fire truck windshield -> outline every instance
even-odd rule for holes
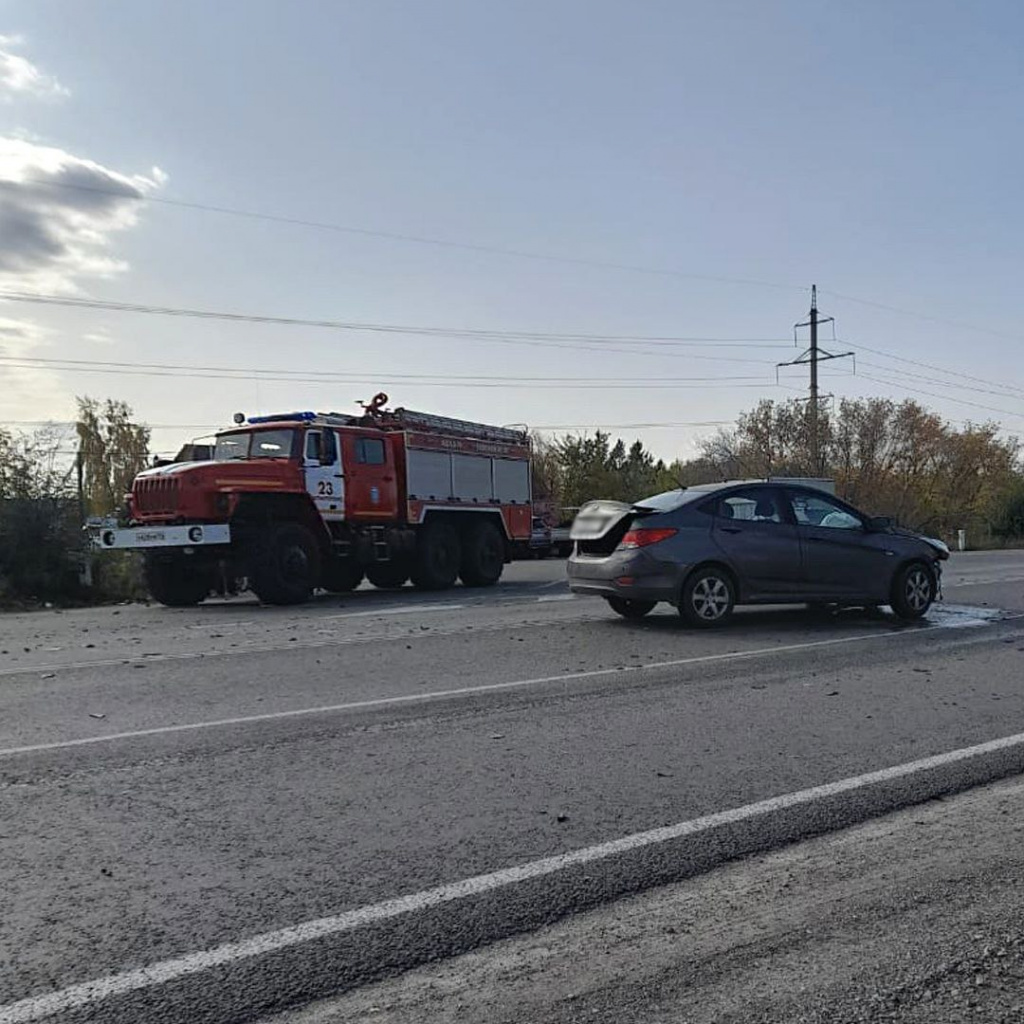
[[[224,434],[217,437],[213,458],[218,461],[223,461],[265,458],[287,458],[291,456],[294,434],[294,430],[266,430],[262,431],[243,431]]]

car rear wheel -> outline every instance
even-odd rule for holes
[[[935,573],[929,566],[921,562],[916,562],[902,568],[896,575],[893,582],[890,606],[898,617],[910,621],[919,619],[925,615],[934,601],[937,587]]]
[[[652,601],[622,598],[612,596],[605,599],[613,611],[624,618],[631,620],[638,620],[643,618],[651,612],[657,603]]]
[[[680,614],[689,624],[703,628],[723,625],[732,615],[736,601],[735,587],[728,573],[722,569],[714,566],[696,570],[684,583],[679,610]]]

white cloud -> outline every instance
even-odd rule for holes
[[[0,137],[0,286],[5,289],[71,293],[79,291],[78,280],[83,277],[109,277],[127,269],[127,264],[111,252],[111,236],[136,224],[142,199],[165,183],[168,176],[157,167],[145,175],[127,175],[55,147],[45,146],[20,138]]]
[[[89,278],[107,278],[125,271],[128,265],[114,250],[115,235],[136,225],[144,197],[165,185],[168,176],[157,167],[145,174],[127,174],[48,144],[23,128],[0,137],[0,290],[81,295]],[[72,392],[60,373],[43,364],[30,365],[27,357],[40,349],[54,351],[71,335],[26,319],[0,319],[0,354],[12,361],[0,362],[0,387],[5,415],[23,419],[44,418],[69,405]],[[60,99],[70,94],[65,86],[21,55],[22,39],[0,34],[0,104],[23,98]],[[115,341],[105,329],[83,326],[77,344],[108,345]]]
[[[30,96],[46,99],[59,99],[70,95],[69,91],[54,77],[43,72],[28,59],[15,52],[24,42],[19,36],[0,35],[0,99],[9,102],[19,96]]]
[[[49,332],[32,321],[0,317],[0,356],[6,357],[0,363],[0,385],[3,395],[3,416],[15,420],[31,420],[64,415],[69,403],[68,389],[57,376],[44,366],[27,364],[17,365],[17,360],[36,354],[40,347],[46,348],[50,341]]]
[[[136,225],[144,197],[162,185],[168,177],[156,167],[147,174],[128,175],[54,147],[41,145],[24,139],[0,136],[0,290],[71,294],[82,294],[88,278],[105,278],[126,271],[127,263],[112,248],[117,233]],[[18,366],[0,362],[0,393],[5,417],[31,419],[60,416],[70,403],[72,391],[59,373],[43,364]],[[30,320],[0,318],[0,354],[15,359],[52,347],[68,334],[56,333]],[[102,328],[79,336],[79,343],[109,344],[114,340]]]

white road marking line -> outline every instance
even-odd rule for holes
[[[574,601],[578,597],[574,594],[570,593],[566,594],[542,596],[536,599],[538,603],[544,603],[568,601]]]
[[[469,897],[484,894],[633,851],[657,845],[841,795],[1024,745],[1024,732],[752,803],[679,823],[647,830],[562,854],[544,858],[303,923],[99,979],[0,1007],[0,1024],[25,1024],[137,990],[145,989],[200,972],[353,930]]]
[[[466,606],[462,604],[434,604],[429,604],[387,607],[376,610],[358,611],[318,617],[310,622],[321,622],[363,617],[371,617],[446,611],[462,610]]]
[[[991,577],[979,579],[963,580],[958,580],[954,581],[948,580],[943,580],[945,588],[956,588],[969,586],[1016,583],[1024,581],[1024,576],[1014,576],[1010,577]]]
[[[350,711],[428,702],[448,698],[512,690],[562,682],[571,682],[610,676],[623,676],[644,672],[724,661],[740,660],[769,655],[909,635],[902,632],[876,633],[706,655],[612,668],[587,670],[556,675],[419,693],[367,699],[345,703],[143,729],[90,737],[0,749],[0,758],[14,755],[65,749],[152,736]],[[941,628],[929,625],[910,632]]]

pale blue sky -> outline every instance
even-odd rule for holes
[[[598,0],[415,2],[9,0],[0,4],[0,33],[23,37],[9,46],[64,88],[14,87],[0,108],[0,131],[151,182],[148,194],[392,232],[669,270],[699,277],[646,274],[414,244],[147,204],[130,226],[105,226],[106,254],[126,265],[106,275],[65,261],[60,286],[94,298],[317,318],[523,331],[783,339],[806,310],[812,280],[846,340],[1024,389],[1021,216],[1024,8],[1014,2],[739,0],[614,3]],[[791,349],[663,349],[631,354],[176,320],[7,305],[0,314],[47,329],[12,351],[55,357],[343,371],[374,381],[380,373],[636,378],[751,376],[753,385],[619,390],[386,386],[397,403],[457,415],[534,425],[728,420],[762,396],[797,394],[774,386],[773,362],[796,355]],[[152,423],[219,423],[237,409],[342,408],[375,390],[371,384],[268,384],[1,369],[0,418],[68,417],[75,392],[124,397]],[[955,420],[989,415],[954,398],[1008,410],[1007,428],[1024,429],[1024,390],[1002,396],[943,387],[937,373],[861,353],[865,372],[943,396],[918,398]],[[689,454],[703,428],[633,430],[661,455]],[[962,322],[992,334],[904,316],[838,297],[838,293]],[[908,393],[861,377],[828,379],[838,394]],[[42,279],[11,270],[3,287],[42,288]],[[764,281],[781,287],[717,283],[698,276]],[[161,431],[157,447],[174,447],[185,431]],[[793,370],[785,379],[802,389],[807,377]]]

